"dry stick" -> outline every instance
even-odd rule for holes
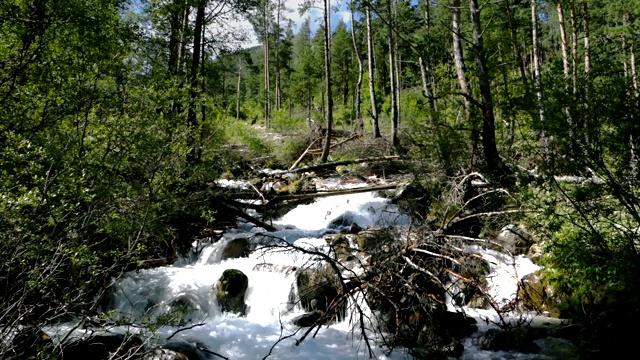
[[[289,171],[291,171],[295,169],[310,150],[313,145],[319,140],[322,138],[316,138],[316,139],[311,142],[311,143],[300,156],[289,169]]]
[[[365,158],[339,161],[310,166],[299,168],[292,170],[292,172],[297,172],[312,171],[319,170],[341,165],[348,165],[358,163],[365,163],[381,161],[386,161],[395,160],[399,159],[399,156],[387,156],[381,157]]]
[[[205,323],[199,323],[191,326],[179,329],[173,333],[173,334],[166,338],[167,342],[169,340],[179,333],[183,331],[189,330],[194,328],[206,325]]]

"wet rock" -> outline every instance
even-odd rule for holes
[[[298,298],[303,309],[307,311],[320,310],[326,312],[332,301],[338,297],[339,292],[338,290],[340,285],[337,278],[330,269],[322,268],[324,269],[311,269],[299,270],[296,274],[296,283]],[[338,312],[339,318],[343,318],[346,311],[346,305]]]
[[[363,229],[358,224],[354,223],[352,223],[349,229],[349,233],[352,234],[356,234],[360,233]]]
[[[225,270],[215,286],[216,298],[221,307],[223,312],[229,312],[238,313],[242,315],[246,315],[245,293],[248,287],[248,277],[239,270],[232,269]]]
[[[221,260],[224,260],[237,258],[248,257],[251,251],[251,244],[248,238],[238,238],[230,241],[225,247],[223,251],[221,256]]]
[[[491,271],[490,263],[478,256],[472,255],[466,255],[457,259],[458,264],[455,269],[463,279],[457,279],[457,292],[453,293],[453,298],[458,306],[465,305],[472,308],[477,308],[486,309],[490,308],[490,301],[484,294],[488,284],[486,277]]]
[[[534,338],[524,329],[516,328],[509,331],[498,329],[490,329],[480,338],[479,342],[481,350],[496,351],[515,351],[523,353],[536,353],[540,352],[540,347],[534,343]]]
[[[439,324],[450,337],[456,340],[458,340],[469,336],[478,330],[475,319],[467,316],[463,312],[458,312],[444,311],[446,312],[434,314],[436,324]]]
[[[170,303],[168,312],[169,322],[170,323],[175,326],[183,326],[189,323],[193,320],[194,313],[200,310],[199,306],[195,302],[192,298],[185,294],[182,294],[175,299]]]
[[[519,284],[518,291],[518,296],[521,300],[525,309],[538,312],[554,318],[561,317],[562,305],[569,301],[569,296],[566,292],[556,289],[542,270],[537,271],[527,275],[522,278]]]
[[[535,343],[540,349],[540,354],[545,355],[553,359],[573,360],[577,360],[585,358],[583,350],[573,343],[565,339],[548,337],[534,341]]]
[[[103,335],[95,335],[85,339],[77,340],[61,346],[60,354],[62,359],[82,359],[103,360],[122,357],[131,357],[144,351],[143,342],[138,336],[130,336],[118,334],[105,334]]]
[[[501,245],[505,249],[515,255],[526,254],[531,246],[534,242],[532,236],[524,226],[511,224],[503,227],[496,238],[496,242]],[[496,249],[500,251],[501,249]]]
[[[355,240],[360,250],[367,253],[371,253],[380,251],[384,251],[386,245],[395,241],[389,232],[380,230],[372,229],[368,229],[362,231],[357,235]]]
[[[292,319],[292,323],[297,326],[304,327],[310,327],[317,323],[325,314],[322,310],[315,310],[299,316]]]
[[[325,241],[330,244],[335,254],[335,259],[345,259],[351,254],[351,250],[348,238],[343,234],[337,234],[332,236],[326,236]]]
[[[142,357],[142,360],[190,360],[184,354],[168,349],[155,349],[145,353]]]
[[[163,345],[163,349],[167,349],[183,355],[189,360],[204,360],[213,359],[213,355],[208,352],[209,350],[204,343],[196,340],[172,340],[167,343]]]

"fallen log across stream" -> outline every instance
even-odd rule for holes
[[[400,156],[394,155],[396,156],[388,156],[368,158],[364,158],[338,161],[315,165],[297,168],[289,171],[294,172],[303,172],[321,170],[331,168],[337,166],[343,165],[347,165],[361,163],[366,163],[384,161],[398,160]]]
[[[359,193],[388,190],[396,189],[400,184],[394,183],[388,184],[362,187],[346,189],[319,191],[309,193],[291,194],[263,194],[259,204],[253,203],[245,203],[237,200],[257,200],[255,192],[243,194],[244,198],[241,194],[236,194],[235,199],[219,199],[224,205],[224,210],[228,210],[234,215],[263,228],[269,231],[275,231],[274,227],[246,213],[243,209],[250,208],[257,211],[262,212],[272,209],[280,203],[292,201],[299,201],[317,198]]]

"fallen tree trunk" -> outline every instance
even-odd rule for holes
[[[399,156],[389,156],[369,158],[365,158],[349,160],[345,160],[315,165],[298,168],[291,171],[292,172],[298,172],[313,171],[320,170],[342,165],[347,165],[359,163],[366,163],[382,161],[388,161],[395,160],[399,159]]]
[[[297,194],[277,195],[269,200],[267,205],[271,205],[274,203],[285,201],[310,199],[322,197],[326,197],[349,194],[377,191],[394,189],[398,187],[398,184],[392,183],[394,184],[388,184],[357,188],[334,190],[314,192],[312,193]]]

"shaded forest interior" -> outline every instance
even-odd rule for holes
[[[635,52],[640,34],[640,0],[498,0],[342,1],[338,17],[330,0],[306,2],[299,9],[282,0],[82,0],[4,0],[0,5],[0,282],[0,334],[20,326],[40,326],[98,311],[101,298],[111,278],[128,271],[170,263],[189,248],[194,237],[208,235],[232,221],[227,214],[239,211],[229,190],[216,185],[216,179],[256,177],[256,168],[275,168],[300,172],[311,169],[345,177],[409,172],[421,191],[422,206],[410,209],[417,224],[450,229],[455,235],[491,238],[504,224],[523,224],[534,234],[544,253],[539,260],[552,284],[563,291],[562,316],[572,319],[598,347],[612,352],[631,338],[625,327],[640,320],[640,240],[640,107]],[[451,191],[469,174],[480,174],[465,194],[454,202]],[[235,19],[247,19],[260,46],[243,48],[250,31],[235,28]],[[451,219],[473,216],[478,212],[501,215],[479,217],[470,227]],[[478,191],[508,192],[509,197],[480,196]],[[350,163],[357,159],[383,159],[363,167]],[[304,15],[297,25],[291,11]]]

